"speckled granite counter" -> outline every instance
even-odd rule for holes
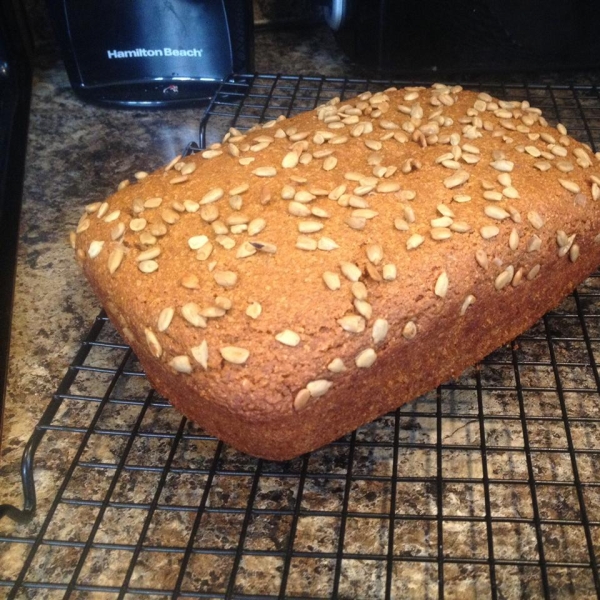
[[[383,598],[388,587],[392,598],[437,598],[442,573],[437,551],[443,539],[445,598],[489,598],[493,586],[501,598],[538,598],[546,590],[556,598],[596,598],[589,555],[600,550],[600,494],[596,428],[600,414],[594,357],[600,347],[600,329],[594,297],[599,284],[594,278],[582,288],[586,327],[576,317],[575,299],[571,298],[515,348],[498,350],[492,362],[466,372],[456,386],[429,395],[332,446],[281,466],[248,458],[207,438],[191,423],[180,433],[180,417],[158,397],[146,408],[135,443],[125,450],[126,436],[93,434],[68,487],[44,535],[45,542],[33,558],[20,598],[62,598],[69,580],[78,580],[72,598],[114,599],[124,578],[129,584],[128,599],[168,597],[185,559],[181,590],[207,598],[223,598],[234,566],[238,575],[228,592],[276,598],[285,576],[286,596],[330,598],[336,588],[340,598]],[[0,479],[2,502],[22,503],[18,467],[23,447],[100,307],[73,261],[67,239],[83,204],[102,198],[133,171],[158,168],[196,138],[201,109],[168,112],[114,111],[83,104],[73,96],[60,63],[51,62],[36,72],[32,110],[13,329],[12,354]],[[38,452],[36,475],[39,511],[26,526],[0,521],[0,583],[16,579],[31,545],[10,541],[10,536],[28,542],[36,536],[82,436],[82,431],[48,432]],[[257,40],[257,71],[361,76],[340,54],[328,31],[260,33]],[[140,414],[140,404],[107,406],[97,424],[98,431],[128,431]],[[96,406],[65,402],[56,421],[86,427]],[[149,389],[143,378],[133,378],[114,392],[115,397],[143,398]],[[92,376],[74,383],[78,394],[102,395],[102,383]],[[124,354],[105,352],[94,357],[94,365],[114,369]],[[117,462],[127,460],[112,491],[109,504],[102,507]],[[98,527],[84,561],[77,565],[95,519]],[[135,562],[130,561],[145,525],[147,530]],[[542,545],[551,567],[540,569],[539,558]],[[576,496],[573,480],[584,481],[583,499]],[[193,523],[198,505],[205,509],[199,528]],[[553,371],[548,348],[557,355],[561,367]],[[592,539],[583,538],[583,508]],[[194,530],[193,551],[186,559],[184,551]],[[566,412],[573,419],[567,431],[561,418]],[[525,389],[521,397],[515,390],[517,375]],[[498,560],[492,579],[488,560]],[[163,466],[170,451],[172,461],[166,473]],[[548,332],[559,341],[547,344]],[[144,523],[151,505],[152,519]]]

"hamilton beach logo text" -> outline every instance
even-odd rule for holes
[[[190,49],[177,49],[164,47],[163,49],[151,49],[139,48],[132,50],[107,50],[108,59],[123,59],[130,58],[153,57],[196,57],[201,58],[203,54],[203,49],[192,48]]]

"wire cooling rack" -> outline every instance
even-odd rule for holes
[[[282,464],[248,457],[221,443],[181,416],[151,388],[131,350],[120,339],[103,313],[97,318],[31,438],[23,459],[25,509],[0,508],[0,593],[10,598],[256,598],[397,598],[600,598],[598,559],[600,533],[600,376],[595,355],[600,351],[600,274],[595,274],[525,334],[452,381],[322,449]],[[386,88],[391,82],[273,76],[244,76],[221,86],[200,126],[200,145],[212,142],[210,130],[222,134],[231,124],[243,130],[261,121],[299,112],[337,95],[349,96],[367,89]],[[600,98],[597,86],[474,83],[504,98],[525,98],[597,151],[600,140]],[[38,460],[58,447],[72,450],[57,473],[57,492],[46,513],[32,518],[35,507],[32,458],[41,440]]]

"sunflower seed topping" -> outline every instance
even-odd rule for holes
[[[231,346],[228,346],[220,348],[220,353],[223,359],[228,362],[233,364],[240,365],[244,364],[248,360],[250,353],[247,349],[239,347]]]
[[[461,308],[460,313],[461,316],[464,316],[469,306],[473,304],[475,301],[475,296],[471,295],[468,295],[465,299]]]
[[[579,257],[580,253],[580,249],[578,244],[573,244],[570,249],[569,254],[570,261],[574,263]]]
[[[483,239],[489,240],[498,235],[500,231],[498,227],[494,225],[487,225],[489,226],[484,226],[480,228],[480,233]]]
[[[114,274],[121,264],[124,257],[124,250],[122,246],[116,246],[111,252],[108,259],[108,268],[111,275]]]
[[[444,270],[437,278],[434,290],[435,293],[438,297],[443,298],[447,295],[449,285],[449,281],[447,273]]]
[[[484,213],[489,217],[493,219],[501,221],[505,219],[510,217],[510,215],[507,211],[500,207],[495,205],[487,205],[484,209]]]
[[[208,370],[208,346],[206,340],[203,340],[200,345],[190,348],[190,350],[195,361],[202,366],[204,370]]]
[[[343,372],[347,370],[347,368],[344,364],[342,359],[340,358],[335,358],[328,364],[327,369],[333,373],[339,373]]]
[[[317,241],[307,236],[302,235],[297,237],[296,243],[295,247],[302,250],[309,251],[313,251],[317,249]]]
[[[396,279],[397,275],[397,269],[395,265],[393,264],[387,264],[383,266],[383,279],[386,281],[393,281]]]
[[[462,170],[458,170],[452,175],[444,179],[443,183],[446,188],[452,189],[461,185],[465,183],[470,178],[470,174],[466,171]]]
[[[184,319],[190,324],[195,327],[206,328],[207,324],[205,318],[201,314],[201,309],[195,302],[191,302],[186,304],[181,307],[181,314]]]
[[[416,324],[412,321],[408,321],[405,325],[402,332],[403,337],[408,340],[414,339],[417,333],[417,329]]]
[[[252,236],[256,235],[264,230],[266,226],[266,221],[262,218],[256,218],[249,222],[248,227],[248,235]]]
[[[293,151],[287,153],[284,157],[282,161],[282,167],[287,169],[296,167],[298,165],[299,157],[297,153]]]
[[[249,304],[246,310],[246,315],[253,319],[257,319],[260,315],[262,312],[262,306],[257,302],[251,302],[253,303]]]
[[[330,238],[326,237],[322,237],[318,240],[317,245],[318,249],[325,251],[332,251],[338,249],[339,245],[335,241]]]
[[[362,275],[362,271],[356,264],[348,262],[343,262],[340,266],[343,274],[347,279],[353,282],[357,282]]]
[[[371,348],[367,348],[359,353],[355,358],[355,363],[357,367],[362,368],[368,368],[372,366],[375,362],[377,358],[375,351]]]
[[[159,358],[162,354],[162,348],[156,336],[152,330],[146,327],[144,330],[146,341],[151,353],[155,358]]]
[[[471,196],[467,195],[455,195],[454,197],[453,195],[453,200],[458,203],[465,203],[471,201]]]
[[[415,233],[409,237],[406,244],[407,250],[412,250],[418,248],[425,240],[425,239],[422,235],[418,234]]]
[[[338,161],[336,157],[334,156],[327,156],[323,162],[322,166],[323,170],[328,171],[334,170],[337,165]]]
[[[448,239],[452,237],[452,232],[449,228],[443,227],[435,227],[430,230],[430,234],[433,240],[440,241]]]
[[[277,251],[277,246],[271,243],[262,241],[254,241],[250,242],[252,246],[256,248],[258,251],[269,254],[275,254]]]
[[[317,232],[323,229],[324,225],[320,222],[316,221],[302,221],[298,223],[298,231],[301,233],[308,234]]]
[[[99,255],[103,248],[105,242],[102,241],[95,240],[91,242],[87,252],[90,259],[94,259]]]
[[[513,278],[513,270],[509,269],[506,269],[499,274],[496,278],[494,283],[496,290],[500,290],[507,286],[511,282]]]
[[[572,193],[576,194],[580,193],[581,189],[579,185],[572,181],[564,179],[558,179],[559,182],[563,188]]]
[[[138,269],[145,274],[149,274],[154,272],[158,270],[159,266],[157,262],[153,260],[147,260],[138,263]]]
[[[190,249],[194,250],[198,250],[208,243],[208,237],[204,235],[193,236],[193,237],[189,238],[188,243]]]
[[[376,319],[373,325],[372,334],[373,340],[376,345],[384,341],[388,333],[389,329],[389,322],[385,319],[380,318]]]
[[[306,386],[306,388],[310,394],[311,397],[315,398],[320,397],[326,394],[332,386],[333,384],[332,382],[324,379],[320,379],[309,382]]]
[[[544,220],[541,216],[537,211],[529,211],[527,215],[528,220],[532,226],[536,229],[541,229],[544,225]]]
[[[136,258],[136,261],[139,262],[151,260],[158,257],[161,253],[160,247],[157,246],[150,248],[139,253]]]
[[[256,248],[249,242],[244,242],[238,249],[236,253],[236,258],[247,258],[253,255],[257,252]]]
[[[496,160],[490,163],[490,166],[496,170],[502,172],[512,172],[514,167],[514,163],[508,160],[503,159],[501,160]]]
[[[282,344],[288,346],[293,347],[297,346],[300,342],[300,336],[295,332],[291,330],[287,329],[275,335],[275,339]]]
[[[235,272],[229,271],[214,271],[213,276],[215,281],[218,285],[226,288],[230,288],[235,286],[238,280],[238,276]]]
[[[251,172],[256,176],[261,177],[273,177],[277,174],[277,170],[273,167],[259,167],[255,169]]]
[[[366,325],[365,320],[362,316],[358,315],[347,315],[337,320],[337,321],[344,331],[351,333],[362,333],[365,329]]]
[[[600,187],[599,183],[593,182],[591,188],[592,200],[596,201],[600,200]]]
[[[142,218],[135,218],[130,221],[129,225],[131,230],[135,232],[139,232],[146,228],[147,223],[146,219]]]
[[[475,254],[475,257],[477,262],[483,269],[487,270],[489,265],[489,260],[487,254],[484,250],[480,249],[478,249]]]

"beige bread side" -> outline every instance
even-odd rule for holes
[[[245,452],[273,459],[289,458],[324,444],[444,382],[527,328],[600,264],[599,224],[600,164],[590,150],[547,124],[540,112],[524,102],[499,102],[490,96],[439,85],[431,89],[413,88],[363,95],[248,132],[229,131],[224,142],[126,186],[103,203],[89,204],[72,239],[79,262],[109,315],[136,352],[153,385],[180,410],[209,431]]]

